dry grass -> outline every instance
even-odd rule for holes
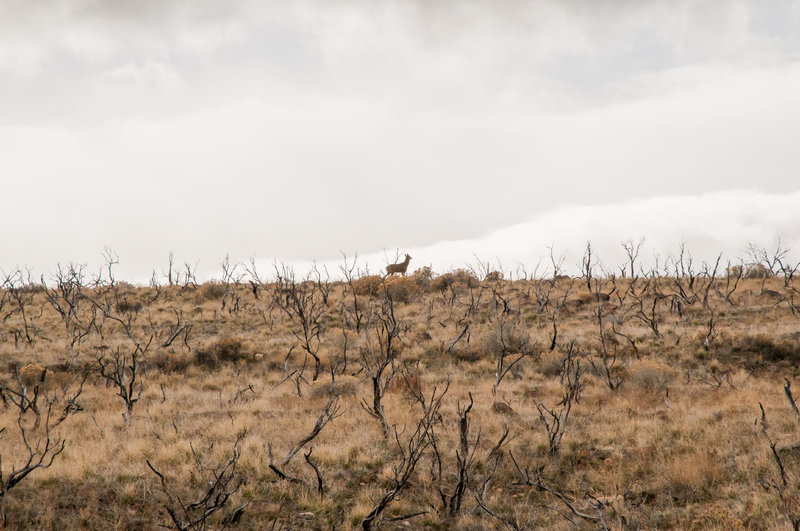
[[[551,351],[553,301],[540,309],[533,295],[540,280],[507,280],[496,274],[483,281],[463,270],[437,276],[424,272],[387,282],[399,331],[392,352],[398,369],[383,398],[386,417],[405,442],[422,416],[417,396],[448,388],[434,430],[442,469],[429,446],[400,496],[384,511],[386,527],[487,529],[509,527],[477,506],[476,493],[494,514],[527,528],[570,529],[567,506],[553,494],[524,483],[520,470],[541,471],[544,482],[592,516],[601,514],[610,528],[774,529],[788,527],[800,473],[800,432],[782,388],[784,378],[797,382],[800,341],[792,285],[784,287],[782,278],[744,279],[729,303],[713,288],[706,308],[700,301],[677,308],[667,298],[658,303],[658,335],[638,314],[634,295],[616,299],[632,283],[619,281],[614,297],[599,300],[585,291],[586,281],[560,279],[553,294],[568,293],[568,301],[557,315],[558,346]],[[14,388],[13,367],[28,388],[37,384],[45,367],[46,392],[57,398],[77,386],[76,376],[89,369],[77,411],[52,431],[67,444],[50,468],[35,471],[5,495],[9,528],[107,529],[150,528],[169,523],[168,498],[146,460],[151,461],[184,500],[202,495],[209,475],[229,458],[238,432],[245,430],[237,473],[244,482],[225,507],[229,510],[247,503],[238,526],[246,528],[356,528],[392,483],[393,470],[402,460],[395,440],[383,438],[380,426],[361,406],[374,396],[363,357],[379,343],[384,287],[372,278],[355,282],[363,319],[357,330],[352,296],[346,284],[332,283],[318,319],[321,375],[313,381],[313,360],[303,348],[303,322],[277,309],[275,285],[263,284],[256,299],[249,285],[231,285],[223,310],[220,285],[154,288],[84,288],[87,297],[125,302],[107,307],[119,321],[108,318],[73,343],[75,331],[92,320],[93,305],[84,299],[69,326],[46,300],[41,289],[27,289],[31,343],[24,339],[24,322],[8,297],[0,319],[1,384]],[[574,344],[584,372],[579,400],[573,403],[560,451],[551,457],[537,402],[556,408],[563,395],[562,362],[567,345]],[[143,391],[126,426],[123,400],[94,367],[97,358],[134,350],[132,337],[147,347],[139,374]],[[449,498],[458,480],[456,450],[461,456],[458,413],[472,394],[468,443],[477,445],[462,508],[454,517],[443,510],[440,490]],[[338,365],[334,388],[342,412],[281,469],[299,482],[281,480],[269,467],[269,446],[278,461],[312,430],[330,395],[330,364]],[[0,450],[4,475],[28,457],[16,424],[17,410],[8,402],[0,411]],[[512,355],[530,347],[536,351],[505,377],[493,396],[497,352],[502,345]],[[759,402],[767,413],[770,435],[788,470],[784,503],[777,493],[781,478],[768,443],[755,421],[760,417]],[[603,344],[622,385],[610,390],[602,370]],[[310,449],[324,479],[325,494],[317,494],[315,474],[302,456]],[[507,426],[511,436],[497,453],[490,453]],[[664,279],[659,290],[675,298],[672,279]],[[711,309],[715,318],[713,339],[705,346]],[[764,286],[784,295],[780,301],[761,295]],[[578,527],[593,528],[599,524],[571,515]],[[599,279],[599,292],[611,293],[611,279]],[[212,528],[220,526],[224,511],[211,517]],[[499,332],[503,319],[515,327]],[[605,320],[601,330],[596,314],[599,308]],[[482,485],[497,462],[492,482]],[[422,512],[408,520],[388,520]],[[42,437],[41,427],[28,435]]]

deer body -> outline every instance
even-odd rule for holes
[[[408,266],[412,257],[406,253],[404,261],[399,263],[391,264],[386,267],[386,272],[387,276],[391,275],[395,273],[400,273],[405,276]]]

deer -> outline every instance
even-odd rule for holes
[[[405,253],[405,259],[403,262],[392,264],[386,266],[386,276],[390,276],[396,273],[400,273],[405,276],[408,266],[412,257]]]

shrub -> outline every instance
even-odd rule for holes
[[[195,356],[196,362],[212,369],[221,363],[228,362],[233,362],[248,358],[248,353],[244,341],[240,338],[234,337],[230,337],[217,340],[209,344],[197,349]]]
[[[433,280],[430,285],[430,289],[436,291],[443,291],[452,285],[458,283],[462,283],[468,286],[472,285],[478,281],[477,277],[470,271],[463,269],[458,269],[451,272],[440,275]]]
[[[160,351],[150,356],[149,365],[163,373],[176,372],[184,372],[191,362],[191,358],[185,355],[180,355],[163,351]]]
[[[24,385],[29,388],[34,387],[39,383],[43,381],[45,368],[38,364],[28,364],[20,369],[19,372],[20,378]]]
[[[432,291],[445,291],[449,287],[455,282],[454,276],[450,273],[447,273],[440,275],[431,281],[428,288]]]
[[[132,302],[125,298],[117,303],[116,306],[117,311],[121,313],[137,313],[142,310],[143,304],[139,301],[132,301]]]
[[[392,392],[401,393],[408,395],[419,395],[423,392],[421,380],[419,375],[415,370],[406,374],[396,374],[390,382],[388,389]]]
[[[698,449],[691,453],[677,456],[667,464],[665,473],[666,489],[672,496],[674,501],[680,504],[691,502],[698,502],[710,498],[712,494],[711,489],[724,478],[724,469],[718,456],[713,452]]]
[[[502,352],[515,354],[534,351],[529,330],[518,320],[499,322],[492,328],[490,332],[483,341],[484,351],[488,354],[494,355]]]
[[[504,276],[502,272],[498,271],[492,271],[487,273],[484,279],[484,281],[489,282],[498,282],[504,279]]]
[[[336,383],[334,389],[334,394],[345,397],[352,397],[357,396],[358,391],[358,387],[356,383],[349,381]],[[310,396],[315,399],[325,398],[329,396],[330,387],[329,384],[318,384],[311,389]]]
[[[772,276],[771,270],[765,266],[757,263],[753,263],[746,266],[744,277],[750,279],[759,279],[768,278]]]
[[[647,360],[641,360],[630,367],[628,379],[629,385],[645,393],[656,395],[660,398],[666,390],[671,380],[674,376],[674,370],[651,361]]]
[[[220,299],[225,293],[225,285],[219,281],[209,281],[202,285],[199,291],[198,298],[201,300],[211,300]]]
[[[731,266],[726,269],[726,276],[731,277],[739,277],[743,276],[743,266],[741,265],[734,265],[736,266]]]
[[[414,271],[410,277],[417,285],[421,290],[426,291],[430,288],[430,285],[433,280],[433,273],[430,267],[425,266]]]
[[[421,295],[421,291],[419,287],[413,279],[406,277],[394,277],[386,281],[386,291],[393,301],[407,303]]]
[[[554,378],[561,375],[563,368],[563,358],[551,353],[546,353],[542,358],[538,368],[539,373],[546,377]]]
[[[382,285],[382,278],[378,275],[369,275],[357,279],[353,284],[353,289],[356,295],[363,296],[370,296],[374,297],[379,295]]]
[[[776,339],[764,334],[758,334],[753,336],[746,336],[741,340],[739,350],[754,353],[760,355],[764,361],[774,362],[784,360],[794,362],[800,361],[800,349],[796,343],[789,338],[781,339]]]

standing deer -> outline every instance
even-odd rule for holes
[[[405,276],[408,266],[412,257],[406,253],[404,262],[392,264],[386,266],[386,271],[387,277],[395,273],[400,273]]]

